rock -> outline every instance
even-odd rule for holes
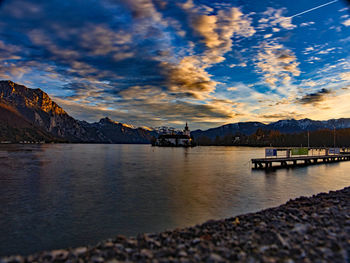
[[[177,255],[180,257],[186,257],[189,255],[183,250],[180,251],[180,253],[179,251]]]
[[[198,238],[194,238],[196,239],[193,239],[191,243],[192,245],[196,245],[200,243],[202,241]]]
[[[219,255],[214,253],[211,253],[208,259],[208,262],[224,262],[223,258]]]
[[[141,255],[149,259],[153,258],[153,252],[150,250],[146,249],[142,249],[140,253]]]
[[[350,247],[350,187],[330,195],[324,194],[308,198],[304,197],[293,200],[284,205],[255,213],[239,216],[239,225],[236,221],[237,217],[215,221],[211,220],[202,225],[155,234],[140,235],[136,238],[119,236],[112,240],[107,240],[94,247],[81,247],[70,250],[57,250],[35,254],[27,257],[14,256],[0,259],[0,263],[45,262],[106,262],[115,263],[121,261],[156,262],[283,262],[291,263],[298,262],[348,262]],[[307,221],[302,221],[303,215],[307,215]],[[292,212],[294,216],[290,216]]]
[[[66,260],[68,256],[68,251],[64,250],[60,249],[62,250],[57,250],[51,251],[50,255],[51,255],[54,260]]]
[[[93,256],[91,259],[92,262],[95,263],[100,263],[105,262],[104,258],[99,256]]]
[[[73,254],[77,256],[80,256],[86,253],[88,249],[85,247],[80,247],[78,248],[77,248],[73,250]]]

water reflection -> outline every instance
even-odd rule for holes
[[[0,145],[0,255],[19,253],[26,254],[41,250],[92,244],[117,234],[134,235],[141,232],[153,232],[200,223],[210,219],[227,217],[281,204],[289,199],[302,195],[311,195],[318,192],[339,189],[347,185],[350,177],[346,172],[349,168],[350,162],[319,165],[289,169],[282,169],[269,172],[251,170],[249,159],[264,155],[263,149],[257,148],[233,147],[157,148],[145,145]]]

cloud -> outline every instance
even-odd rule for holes
[[[236,87],[228,87],[227,90],[230,91],[236,91],[239,89]]]
[[[194,32],[200,39],[200,41],[204,44],[206,49],[204,54],[203,61],[209,64],[213,64],[220,63],[226,59],[222,56],[232,49],[233,37],[250,37],[255,34],[255,30],[251,23],[252,22],[248,15],[244,15],[240,9],[235,7],[219,10],[216,15],[211,15],[203,14],[200,8],[194,6],[192,1],[188,1],[181,7],[187,12],[190,25]]]
[[[134,86],[119,92],[120,100],[113,102],[104,102],[100,101],[96,104],[81,103],[75,100],[68,100],[65,98],[54,97],[54,100],[66,109],[68,113],[73,113],[80,118],[88,121],[93,122],[103,117],[108,116],[115,120],[125,123],[131,123],[137,126],[142,126],[146,123],[153,124],[149,126],[159,126],[164,125],[164,121],[169,124],[178,124],[179,121],[188,121],[198,127],[210,123],[219,125],[226,122],[231,119],[235,118],[238,114],[233,111],[236,105],[232,101],[224,100],[214,100],[209,103],[193,103],[177,100],[175,97],[159,88],[148,86]],[[119,104],[117,108],[110,108],[115,103]]]
[[[324,88],[316,92],[304,95],[303,97],[297,100],[297,103],[304,104],[318,104],[318,103],[323,101],[327,95],[334,93],[330,90]]]
[[[295,28],[291,19],[285,16],[286,9],[270,8],[262,13],[245,13],[249,6],[236,7],[230,2],[202,1],[128,0],[111,0],[91,1],[88,6],[84,1],[71,0],[64,4],[60,1],[10,0],[3,3],[0,10],[0,77],[26,83],[33,88],[39,87],[59,99],[63,106],[75,117],[92,121],[107,115],[116,120],[137,125],[176,124],[184,118],[201,126],[226,123],[231,121],[271,117],[275,111],[282,114],[312,112],[306,105],[300,108],[300,102],[296,103],[296,99],[315,93],[312,87],[332,90],[338,95],[340,89],[346,87],[348,64],[327,64],[332,58],[327,53],[339,57],[342,45],[346,44],[346,39],[338,41],[337,49],[330,50],[330,46],[310,44],[307,38],[299,37],[297,29],[293,34],[284,31]],[[310,53],[321,58],[326,64],[318,74],[333,76],[328,79],[319,79],[309,75],[310,64],[305,63],[299,64],[301,58]],[[308,82],[299,81],[302,69]],[[314,22],[305,22],[299,26],[309,26]],[[336,96],[327,96],[326,104]],[[294,45],[294,42],[303,43],[303,47]],[[334,88],[330,83],[343,86]],[[322,24],[315,20],[317,28]],[[229,68],[243,67],[235,71]],[[320,67],[324,63],[318,63],[314,66]],[[341,21],[348,19],[342,16]],[[265,7],[257,6],[257,10]]]
[[[159,102],[162,101],[166,102],[166,101],[170,100],[170,96],[164,91],[161,88],[147,85],[148,86],[132,86],[119,92],[118,95],[122,97],[125,101],[129,101],[132,103],[133,100],[140,101],[152,101],[154,100]]]
[[[127,110],[131,118],[142,117],[148,119],[159,119],[158,125],[162,124],[162,120],[166,119],[168,123],[174,123],[180,119],[184,119],[200,125],[201,122],[211,123],[223,123],[230,119],[232,119],[239,114],[234,111],[236,104],[230,100],[224,99],[210,99],[206,102],[195,103],[179,99],[176,93],[170,93],[158,87],[147,86],[147,87],[134,86],[122,91],[118,93],[121,98],[118,102],[119,109]],[[133,109],[131,113],[129,109]]]
[[[307,81],[303,81],[302,85],[305,86],[313,87],[318,85],[317,82],[310,80],[305,80]]]
[[[350,81],[350,70],[349,72],[345,72],[340,74],[340,78],[343,80],[348,81]]]
[[[256,66],[258,67],[258,71],[264,75],[264,79],[267,84],[271,87],[275,87],[279,83],[283,83],[285,84],[290,82],[293,76],[300,76],[300,71],[298,67],[299,64],[296,57],[292,51],[284,47],[282,44],[268,43],[265,42],[260,45],[260,51],[258,52]]]
[[[304,54],[306,54],[315,50],[315,48],[311,46],[304,49]]]
[[[235,103],[224,98],[219,99],[213,94],[219,82],[212,79],[212,75],[208,73],[210,67],[225,60],[225,56],[232,48],[234,38],[244,38],[253,35],[255,31],[251,24],[251,19],[238,8],[226,7],[217,10],[216,15],[209,15],[214,9],[204,5],[193,5],[189,2],[182,9],[178,8],[174,14],[170,13],[168,8],[176,9],[176,4],[167,2],[146,0],[124,1],[105,0],[98,3],[94,2],[88,9],[76,1],[70,1],[68,9],[64,12],[59,4],[57,8],[52,8],[53,3],[45,2],[28,14],[19,11],[14,15],[3,16],[8,30],[13,31],[26,40],[18,44],[17,38],[8,38],[9,44],[2,40],[0,47],[1,59],[6,60],[7,66],[1,66],[0,76],[17,79],[30,72],[39,76],[27,79],[35,82],[32,87],[46,87],[48,91],[75,112],[74,116],[91,120],[82,110],[78,110],[78,104],[95,117],[114,110],[121,120],[128,122],[142,120],[150,124],[154,122],[174,122],[183,115],[190,120],[198,122],[224,122],[238,115]],[[15,0],[7,5],[7,10],[13,10],[21,0]],[[90,17],[89,8],[94,8],[94,18]],[[15,58],[20,58],[21,62],[12,63]],[[19,24],[18,28],[12,28],[15,23]],[[182,17],[188,17],[187,24],[185,19],[178,19]]]
[[[11,80],[14,78],[18,79],[22,79],[24,74],[30,72],[30,69],[26,67],[18,67],[18,65],[14,63],[6,63],[5,66],[1,67],[0,70],[0,78],[4,79]]]
[[[14,45],[8,44],[3,41],[0,40],[0,61],[7,61],[20,60],[21,58],[21,56],[19,56],[21,50],[20,49],[20,48]]]
[[[163,73],[166,78],[166,86],[169,91],[181,93],[182,92],[192,92],[192,94],[198,94],[198,96],[214,92],[217,82],[210,79],[211,75],[205,70],[207,65],[202,63],[199,57],[193,56],[189,56],[184,58],[177,64],[165,62],[162,63]]]
[[[343,22],[342,24],[346,26],[350,26],[350,19],[348,19],[344,21]]]
[[[309,22],[304,22],[300,24],[300,27],[305,27],[315,24],[315,22],[311,21]]]
[[[230,68],[239,67],[246,67],[247,66],[246,62],[242,62],[238,64],[233,64],[229,65]]]
[[[294,29],[296,26],[292,24],[292,18],[283,16],[282,13],[286,10],[285,8],[277,9],[269,7],[264,13],[263,11],[263,16],[259,21],[260,24],[259,27],[264,28],[272,27],[275,28],[278,26],[284,29],[289,30]]]
[[[95,56],[103,56],[108,55],[112,57],[116,60],[121,60],[135,56],[132,50],[132,34],[121,29],[117,31],[111,29],[107,26],[102,24],[98,25],[94,24],[89,24],[82,33],[80,37],[80,46],[87,50],[88,54]]]
[[[157,10],[152,0],[121,0],[121,2],[125,4],[129,9],[134,19],[147,19],[151,18],[156,21],[158,21],[158,22],[162,20],[161,15]]]
[[[263,114],[259,116],[260,118],[267,119],[277,120],[288,119],[300,119],[305,117],[305,115],[304,114],[300,114],[296,112],[292,111],[294,112],[287,112],[271,114]]]
[[[306,61],[310,63],[314,63],[316,61],[320,61],[321,59],[321,58],[314,56],[313,56],[309,57],[309,58],[304,61]]]
[[[333,51],[337,49],[335,48],[327,48],[329,49],[322,50],[317,53],[318,54],[325,55],[323,54],[328,54]]]
[[[198,34],[203,37],[203,43],[209,48],[214,48],[219,46],[222,42],[219,38],[219,36],[217,32],[215,32],[217,20],[217,16],[213,15],[208,16],[206,15],[201,15],[192,20],[192,26],[196,32]]]

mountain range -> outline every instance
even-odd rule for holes
[[[0,81],[0,141],[15,142],[27,141],[34,142],[44,141],[49,142],[72,142],[95,143],[150,143],[153,137],[157,137],[159,132],[157,129],[135,128],[129,125],[113,121],[107,117],[102,119],[98,122],[92,123],[75,119],[68,114],[58,105],[44,92],[40,89],[31,89],[8,80]],[[335,129],[350,128],[350,118],[343,118],[324,121],[316,121],[308,119],[294,120],[295,119],[283,120],[266,124],[259,122],[239,122],[205,130],[195,130],[190,133],[196,139],[203,136],[213,139],[227,135],[234,135],[239,134],[250,135],[254,133],[259,129],[280,131],[282,133],[298,133],[306,131],[312,131],[324,129]]]
[[[0,81],[0,141],[18,142],[23,141],[70,142],[113,143],[149,143],[152,138],[157,133],[141,128],[132,128],[127,125],[121,123],[115,122],[108,118],[104,118],[95,123],[91,123],[77,120],[69,115],[59,106],[44,92],[40,89],[31,89],[15,83],[11,81]]]
[[[200,130],[196,130],[191,132],[191,134],[194,138],[198,138],[202,136],[205,136],[211,139],[215,139],[217,136],[222,137],[228,135],[235,135],[237,134],[250,135],[254,133],[259,129],[266,130],[271,130],[278,131],[282,133],[299,133],[307,131],[313,131],[325,129],[339,129],[350,128],[350,118],[333,119],[324,121],[318,121],[309,119],[305,119],[297,120],[293,119],[285,120],[281,120],[267,124],[259,122],[242,122],[224,125],[216,128],[212,128],[204,131]]]

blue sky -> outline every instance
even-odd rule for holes
[[[164,125],[182,127],[185,121],[189,122],[191,128],[207,128],[240,121],[255,121],[268,122],[289,118],[301,118],[324,119],[350,117],[350,47],[350,12],[345,1],[327,1],[323,0],[305,1],[300,0],[260,1],[202,1],[190,0],[181,1],[159,0],[98,0],[43,1],[3,0],[0,6],[0,79],[9,79],[32,88],[40,88],[46,92],[73,117],[92,122],[106,116],[118,121],[139,126],[159,126]]]

